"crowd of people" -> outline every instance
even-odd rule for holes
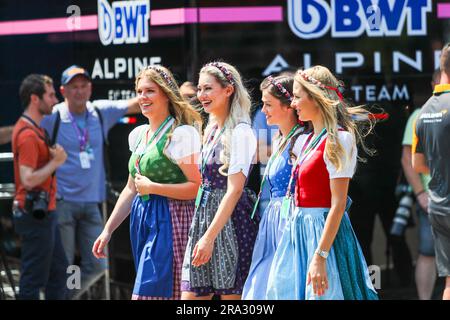
[[[215,295],[224,300],[321,300],[325,299],[377,300],[378,296],[369,275],[371,235],[352,227],[354,214],[364,202],[349,196],[349,185],[358,164],[358,148],[370,156],[372,150],[363,141],[375,125],[375,119],[366,108],[352,105],[343,95],[343,84],[323,65],[265,78],[260,85],[262,108],[259,114],[259,124],[277,131],[272,140],[263,142],[273,145],[262,175],[258,195],[249,188],[249,177],[259,155],[260,144],[252,123],[251,97],[237,68],[225,62],[211,62],[201,67],[197,86],[185,82],[180,88],[169,68],[159,65],[149,66],[140,71],[135,80],[136,97],[127,101],[91,100],[92,85],[89,73],[81,66],[71,66],[62,73],[60,92],[65,100],[58,105],[52,79],[45,75],[31,74],[24,79],[19,92],[24,112],[14,127],[12,138],[16,192],[13,211],[15,228],[22,238],[21,272],[19,299],[38,299],[40,290],[44,288],[47,299],[68,299],[77,293],[66,288],[67,266],[73,264],[76,251],[81,255],[82,289],[105,271],[107,254],[105,249],[119,226],[130,215],[130,238],[136,274],[132,296],[134,300],[209,300]],[[443,297],[450,300],[450,166],[446,156],[450,150],[448,110],[450,63],[450,46],[442,50],[439,84],[435,86],[433,95],[422,109],[413,114],[405,133],[402,163],[406,177],[417,199],[421,234],[416,273],[419,298],[430,299],[436,277],[436,264],[439,277],[447,277]],[[98,204],[106,199],[105,146],[109,129],[124,115],[141,113],[149,122],[135,128],[128,136],[129,148],[128,179],[107,222],[103,223]],[[359,236],[369,238],[360,245]],[[400,243],[394,249],[400,252],[402,248]]]

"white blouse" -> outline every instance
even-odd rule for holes
[[[183,125],[176,128],[173,132],[169,145],[167,146],[166,153],[172,161],[176,162],[184,158],[193,154],[199,153],[201,149],[201,141],[200,136],[198,132],[193,126],[187,125]],[[130,133],[128,139],[130,152],[136,152],[139,146],[139,150],[143,145],[142,141],[138,147],[137,145],[139,142],[139,138],[143,133],[144,131],[148,129],[149,125],[142,125],[133,129]]]
[[[236,173],[241,172],[247,177],[252,163],[255,163],[255,157],[257,146],[257,141],[256,136],[253,130],[249,124],[243,123],[239,123],[233,130],[231,139],[230,164],[228,170],[228,176]]]

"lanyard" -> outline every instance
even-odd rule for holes
[[[253,219],[255,213],[259,203],[263,189],[269,173],[270,172],[270,168],[273,163],[284,150],[285,147],[287,143],[290,139],[296,132],[300,124],[296,124],[290,131],[286,137],[282,140],[276,153],[271,155],[267,164],[260,186],[259,192],[252,212],[251,219]]]
[[[218,128],[217,126],[211,133],[207,142],[205,148],[206,151],[204,157],[202,152],[201,174],[203,178],[203,176],[206,166],[207,162],[209,158],[212,154],[218,142],[221,135],[223,134],[225,128],[224,126],[216,137],[213,136],[213,132],[215,132]]]
[[[286,197],[290,198],[291,194],[291,189],[292,183],[294,179],[294,174],[296,170],[296,168],[301,166],[303,164],[307,157],[310,152],[311,151],[317,146],[319,142],[326,133],[326,129],[324,128],[314,140],[310,143],[309,142],[311,141],[313,134],[310,135],[303,146],[301,152],[298,157],[297,161],[294,163],[291,174],[286,194]]]
[[[142,157],[146,152],[149,148],[154,140],[159,134],[161,131],[172,118],[172,117],[170,114],[158,128],[147,143],[146,146],[145,150],[140,154],[138,156],[136,159],[135,164],[135,168],[138,174],[141,174],[140,167],[140,161]],[[141,143],[142,137],[141,135],[141,138],[138,143],[137,146]],[[147,130],[147,132],[146,135],[148,132]]]
[[[318,144],[322,138],[326,133],[326,129],[324,127],[322,130],[316,138],[308,145],[309,141],[311,141],[313,134],[310,135],[303,146],[301,152],[298,157],[297,161],[294,164],[292,170],[291,175],[288,186],[286,196],[288,199],[291,195],[291,186],[294,179],[294,173],[297,167],[299,167],[303,164],[306,159],[308,155]]]
[[[309,144],[307,148],[306,147],[306,146],[311,139],[312,137],[312,133],[310,136],[303,147],[300,155],[298,159],[298,161],[296,161],[295,166],[301,166],[312,149],[313,149],[317,146],[321,139],[326,133],[326,129],[324,128],[314,140]]]
[[[202,182],[198,190],[195,202],[195,210],[197,210],[200,206],[205,207],[209,196],[211,191],[209,183],[205,183],[204,178],[204,172],[209,158],[213,152],[220,138],[224,131],[225,127],[222,128],[218,135],[214,137],[213,133],[217,132],[218,126],[217,126],[213,129],[212,129],[209,136],[204,149],[202,149],[202,155],[201,172]],[[206,152],[203,151],[206,150]]]
[[[82,133],[70,111],[68,111],[68,115],[72,125],[77,135],[79,142],[81,151],[85,151],[88,141],[88,132],[87,128],[88,124],[88,118],[89,112],[90,111],[86,110],[85,124],[85,128],[84,128]]]

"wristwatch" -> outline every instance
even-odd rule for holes
[[[315,253],[321,257],[325,259],[327,259],[327,258],[329,254],[329,252],[324,250],[318,249],[316,249]]]

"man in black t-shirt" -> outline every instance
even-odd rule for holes
[[[429,217],[435,241],[436,262],[439,276],[446,277],[446,283],[443,295],[443,300],[450,300],[450,42],[442,50],[440,62],[441,77],[440,84],[436,86],[432,96],[422,108],[415,125],[412,149],[413,157],[412,161],[414,169],[420,173],[429,173],[431,177],[429,184]]]

